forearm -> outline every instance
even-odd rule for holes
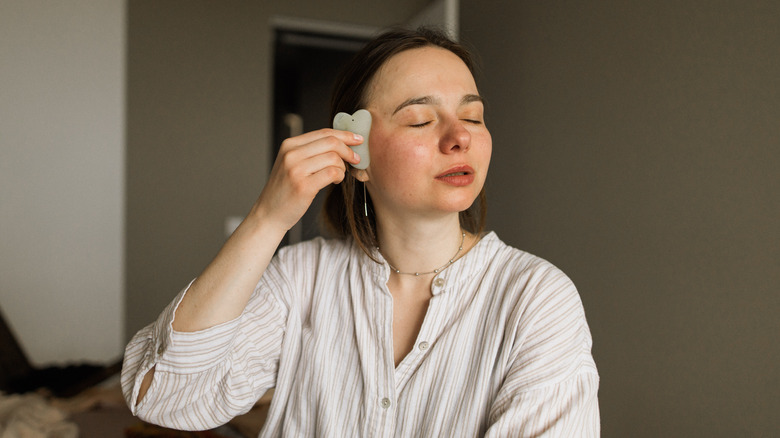
[[[193,283],[176,310],[173,329],[177,331],[188,332],[197,331],[229,321],[239,316],[245,307],[254,289],[265,271],[287,229],[276,225],[265,217],[260,208],[254,208],[229,239],[213,260]]]
[[[161,337],[170,336],[170,328],[181,334],[196,332],[236,320],[242,314],[287,230],[294,225],[307,210],[317,193],[328,184],[341,182],[346,169],[344,161],[357,164],[359,157],[346,145],[357,145],[364,139],[350,132],[325,129],[304,134],[284,141],[268,181],[253,208],[213,260],[184,293],[180,301],[175,301],[157,324],[158,328],[150,333],[148,339],[142,337],[127,347],[134,352],[122,373],[128,377],[126,383],[128,404],[135,407],[145,398],[161,369],[155,366],[166,348]],[[269,333],[278,333],[281,340],[283,316],[261,312],[274,317],[264,329]],[[258,352],[258,357],[279,357],[277,352]],[[261,299],[260,306],[275,305]],[[249,345],[238,345],[239,349]]]
[[[198,331],[234,319],[240,315],[285,234],[304,214],[319,191],[331,183],[338,183],[344,178],[345,166],[344,160],[354,163],[359,162],[359,157],[346,144],[355,145],[361,143],[363,138],[350,132],[325,129],[304,134],[284,141],[268,181],[252,211],[232,235],[212,262],[197,279],[184,298],[176,312],[173,328],[178,331]]]

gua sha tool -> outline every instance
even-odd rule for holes
[[[370,112],[364,109],[360,109],[351,115],[347,113],[341,112],[334,117],[333,124],[333,129],[349,131],[361,135],[365,141],[362,144],[350,147],[362,158],[358,164],[350,164],[357,169],[366,169],[370,163],[369,148],[369,137],[372,119]]]

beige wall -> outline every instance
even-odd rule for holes
[[[270,168],[272,41],[273,30],[269,23],[274,15],[375,26],[385,26],[404,22],[428,5],[428,0],[409,0],[390,2],[379,0],[361,2],[359,8],[354,1],[317,2],[302,0],[279,2],[255,1],[184,1],[130,0],[128,9],[127,210],[127,282],[127,337],[153,320],[178,291],[203,269],[224,242],[224,224],[227,217],[244,215],[259,194]]]
[[[497,2],[461,1],[461,36],[475,45],[484,63],[481,88],[488,101],[488,123],[495,140],[489,196],[491,225],[506,241],[551,260],[572,277],[581,293],[594,337],[594,353],[602,378],[600,397],[604,437],[774,436],[780,428],[780,316],[780,72],[780,3],[773,0],[738,2],[687,1]]]
[[[0,307],[32,363],[41,364],[86,360],[104,362],[121,357],[124,345],[123,249],[124,135],[124,1],[80,0],[61,2],[34,0],[3,0],[0,4]]]

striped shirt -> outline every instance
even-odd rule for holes
[[[122,388],[133,413],[146,421],[178,429],[195,430],[215,427],[246,411],[270,388],[276,388],[261,437],[434,437],[517,436],[594,437],[600,435],[597,370],[591,354],[591,338],[579,295],[568,277],[547,261],[508,246],[490,232],[468,253],[434,278],[429,306],[413,350],[395,367],[393,349],[393,299],[387,287],[390,269],[380,253],[373,254],[383,263],[372,262],[352,240],[314,240],[281,249],[264,273],[240,318],[191,334],[172,330],[174,310],[187,290],[182,291],[155,322],[138,332],[127,347],[122,375]],[[142,402],[135,406],[141,380],[156,365],[153,382]]]

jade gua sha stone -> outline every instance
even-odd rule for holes
[[[372,119],[370,112],[364,109],[360,109],[351,115],[347,113],[341,112],[334,117],[333,124],[333,129],[349,131],[361,135],[365,141],[359,145],[350,147],[360,156],[361,160],[358,164],[350,164],[357,169],[366,169],[370,163],[369,148],[369,137]]]

